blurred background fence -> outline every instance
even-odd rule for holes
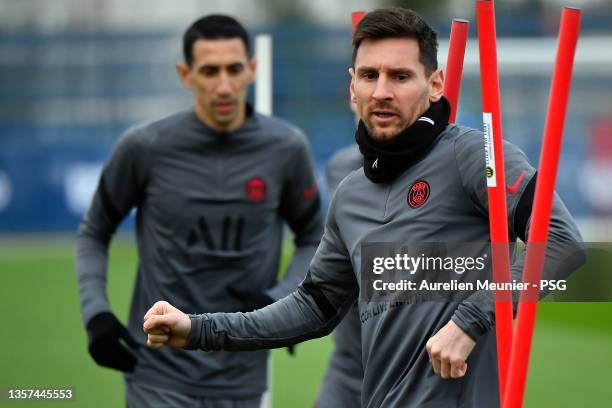
[[[334,5],[323,2],[241,1],[183,1],[180,8],[171,2],[135,0],[127,3],[109,0],[1,1],[0,6],[0,219],[0,233],[74,231],[94,191],[101,166],[119,135],[132,124],[163,117],[191,105],[191,94],[180,86],[173,64],[181,60],[181,33],[193,19],[210,12],[227,12],[240,18],[253,33],[272,33],[274,43],[273,76],[275,114],[304,128],[310,139],[319,177],[329,156],[339,148],[352,142],[354,122],[347,107],[350,57],[350,11],[370,8],[394,2],[374,1],[339,2]],[[557,189],[574,215],[584,218],[612,216],[612,7],[608,1],[579,1],[585,10],[567,121]],[[497,20],[502,98],[504,137],[518,144],[537,165],[556,45],[556,38],[561,2],[516,0],[497,5]],[[444,64],[451,17],[469,18],[471,23],[458,123],[481,128],[481,107],[476,30],[473,1],[405,2],[424,13],[440,33],[440,63]]]

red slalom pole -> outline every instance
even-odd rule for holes
[[[523,282],[535,283],[540,280],[548,235],[554,190],[558,166],[575,52],[579,31],[581,16],[581,9],[565,7],[563,11],[561,20],[557,53],[552,81],[537,179],[532,214],[532,221],[529,236],[523,276]],[[523,401],[532,339],[537,309],[537,298],[539,294],[539,285],[536,286],[533,292],[522,292],[519,307],[517,321],[516,334],[512,347],[509,376],[503,408],[520,408]],[[532,250],[530,244],[536,247]]]
[[[453,19],[451,27],[448,56],[446,66],[446,75],[444,86],[444,96],[449,100],[451,108],[451,112],[449,120],[450,123],[455,123],[461,83],[463,65],[468,33],[469,23],[467,20],[457,19]]]
[[[492,255],[493,278],[496,283],[510,282],[510,265],[508,241],[509,237],[507,220],[506,187],[504,165],[503,146],[499,83],[497,63],[496,36],[494,8],[494,2],[489,0],[479,0],[477,4],[477,19],[483,111],[483,118],[485,138],[486,173],[489,212],[490,235]],[[513,333],[512,318],[512,301],[511,292],[495,290],[495,313],[500,401],[503,401]]]
[[[352,25],[352,31],[354,34],[356,27],[366,13],[365,11],[357,11],[351,13]]]

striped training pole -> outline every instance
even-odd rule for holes
[[[509,239],[507,219],[506,186],[504,164],[501,108],[497,59],[496,36],[494,2],[489,0],[479,0],[477,4],[477,18],[481,81],[485,143],[486,171],[493,277],[496,283],[510,282],[510,264],[508,243]],[[513,334],[512,296],[510,291],[495,290],[495,315],[500,401],[503,401]]]
[[[503,408],[520,408],[523,401],[532,339],[537,309],[537,301],[539,294],[539,282],[543,268],[555,184],[562,140],[575,52],[579,31],[581,15],[580,9],[566,7],[563,11],[561,20],[557,53],[550,93],[534,199],[523,277],[523,282],[528,282],[530,290],[522,292],[518,311],[516,333],[512,347],[509,374]],[[532,283],[536,284],[534,289]]]
[[[366,13],[365,11],[356,11],[351,13],[352,29],[352,33],[354,33],[357,26]]]
[[[451,114],[449,120],[450,123],[455,123],[459,98],[463,67],[469,24],[468,20],[457,19],[453,19],[451,28],[448,55],[446,65],[444,88],[444,96],[449,100],[451,108]]]

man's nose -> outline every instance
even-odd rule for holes
[[[227,72],[222,72],[220,73],[219,82],[217,88],[217,93],[221,95],[224,95],[231,94],[232,88],[231,83],[231,79]]]
[[[387,100],[392,99],[393,95],[391,89],[391,85],[386,77],[381,76],[377,79],[375,88],[373,93],[372,98],[379,100]]]

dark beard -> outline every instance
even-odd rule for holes
[[[443,96],[438,102],[432,103],[429,109],[424,113],[412,124],[390,139],[378,140],[372,138],[364,122],[360,120],[356,133],[356,141],[364,158],[364,173],[373,183],[382,183],[391,181],[419,160],[434,144],[440,134],[446,129],[450,115],[450,104]]]

